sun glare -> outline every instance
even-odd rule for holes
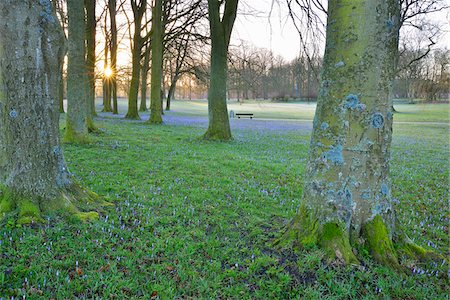
[[[103,72],[105,77],[108,78],[109,78],[113,75],[113,71],[112,70],[108,65],[104,70]]]

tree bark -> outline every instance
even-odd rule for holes
[[[134,20],[134,34],[133,38],[132,59],[132,75],[130,83],[129,93],[128,98],[128,110],[125,118],[130,119],[140,119],[138,112],[138,102],[139,86],[141,63],[141,54],[142,46],[141,27],[142,19],[146,9],[147,1],[143,0],[139,3],[136,3],[136,0],[131,0],[131,4],[133,12]]]
[[[229,0],[225,1],[225,7],[222,19],[221,18],[219,1],[213,0],[208,0],[208,10],[211,38],[211,66],[210,83],[208,95],[208,100],[209,122],[208,128],[204,136],[205,139],[220,140],[229,140],[232,138],[231,133],[227,108],[226,96],[227,88],[227,69],[228,47],[232,30],[236,16],[238,0]]]
[[[176,85],[179,78],[176,74],[172,79],[171,85],[170,85],[166,101],[166,111],[170,111],[171,107],[171,101],[174,97],[175,92],[176,88]]]
[[[116,17],[116,10],[117,5],[116,0],[108,0],[108,7],[110,18],[111,42],[110,40],[111,56],[111,67],[112,73],[110,86],[112,99],[112,108],[113,114],[118,114],[117,85],[117,59],[118,41],[118,37]]]
[[[366,248],[378,262],[395,268],[399,267],[398,253],[394,248],[394,242],[402,244],[409,254],[413,248],[416,254],[427,252],[412,244],[401,231],[396,221],[392,202],[389,166],[392,131],[392,107],[389,97],[389,89],[392,73],[392,58],[390,45],[395,35],[386,20],[390,20],[398,4],[395,0],[373,0],[369,1],[342,0],[329,2],[326,44],[321,85],[310,146],[310,153],[306,173],[301,207],[277,243],[282,245],[293,243],[298,247],[309,247],[316,244],[324,250],[330,259],[337,259],[345,263],[354,263],[358,261],[352,249]]]
[[[152,42],[151,44],[152,50],[151,82],[151,98],[150,109],[151,107],[149,123],[154,124],[160,124],[163,122],[162,117],[162,99],[161,95],[162,71],[163,49],[163,36],[162,5],[163,0],[155,0],[153,9],[152,20]]]
[[[93,121],[93,117],[96,116],[95,103],[95,72],[96,52],[95,54],[96,46],[96,18],[95,11],[96,5],[95,0],[85,0],[86,18],[86,59],[87,75],[86,73],[88,84],[87,93],[88,109],[87,118],[87,122],[89,131],[95,131],[96,129]]]
[[[151,47],[148,45],[145,50],[144,56],[144,60],[142,65],[141,78],[141,94],[140,111],[147,111],[147,100],[146,102],[147,96],[147,88],[148,74],[150,63],[150,61]]]
[[[103,86],[103,107],[102,112],[110,112],[112,111],[111,102],[111,78],[104,75],[103,73],[103,78],[102,82]],[[111,40],[109,32],[108,32],[106,24],[107,24],[107,16],[105,13],[105,29],[104,27],[105,33],[104,58],[104,68],[106,68],[110,65],[108,61]]]
[[[83,143],[88,142],[88,125],[87,123],[88,109],[86,65],[85,55],[86,51],[85,46],[85,12],[83,2],[78,0],[67,0],[68,20],[68,63],[67,86],[67,111],[66,128],[64,137],[64,141],[68,142]]]
[[[0,188],[0,218],[16,215],[18,224],[25,224],[42,221],[42,212],[60,212],[73,215],[81,219],[97,218],[97,213],[81,213],[75,204],[93,200],[95,195],[80,188],[74,181],[67,169],[60,144],[59,133],[59,114],[58,89],[61,58],[64,54],[64,36],[56,17],[52,11],[50,0],[33,1],[29,0],[18,1],[6,0],[0,2],[0,10],[2,14],[0,21]]]

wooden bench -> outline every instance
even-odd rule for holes
[[[242,117],[249,117],[251,120],[253,117],[253,113],[237,113],[235,114],[239,119],[242,115]]]

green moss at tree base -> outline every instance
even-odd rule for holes
[[[5,187],[0,185],[0,218],[3,218],[7,213],[11,212],[14,208],[14,204],[10,190]]]
[[[98,132],[98,128],[96,127],[92,118],[93,117],[89,117],[87,120],[87,125],[88,131],[89,133],[93,133]]]
[[[15,223],[19,225],[25,225],[44,222],[43,215],[52,215],[56,214],[68,219],[86,222],[93,220],[98,219],[99,215],[98,211],[102,211],[104,206],[111,206],[112,204],[103,200],[101,197],[94,193],[81,187],[77,184],[72,184],[69,188],[58,193],[59,196],[46,199],[39,197],[35,198],[23,196],[19,193],[15,193],[5,186],[0,187],[0,221],[7,218],[11,218],[15,219]]]
[[[134,120],[141,120],[141,119],[137,111],[135,112],[129,112],[125,115],[125,119]]]
[[[283,234],[275,241],[275,245],[280,248],[287,247],[291,245],[295,248],[300,249],[304,248],[307,249],[314,247],[317,243],[317,238],[318,220],[312,216],[310,210],[306,208],[306,206],[302,204],[299,209],[297,215],[293,219],[287,226]]]
[[[279,248],[283,248],[292,246],[295,249],[309,249],[317,246],[323,250],[330,261],[336,259],[345,264],[358,263],[356,256],[354,255],[350,244],[348,235],[343,227],[336,223],[331,222],[320,224],[314,213],[304,205],[302,204],[299,209],[298,213],[288,225],[280,238],[275,241],[275,246]]]
[[[148,121],[147,122],[147,123],[157,125],[163,124],[163,121],[161,115],[155,114],[150,114],[150,117]]]
[[[38,204],[28,199],[24,198],[20,198],[16,200],[16,203],[18,211],[18,215],[17,224],[23,225],[35,223],[40,223],[44,221],[44,220],[41,215],[41,211]]]
[[[63,140],[63,142],[67,143],[82,144],[87,144],[91,142],[87,134],[80,134],[76,132],[75,131],[70,124],[67,124],[64,135]]]
[[[358,260],[354,254],[352,248],[350,244],[349,237],[345,229],[337,223],[329,222],[322,225],[319,231],[318,240],[320,248],[324,250],[330,259],[334,259],[336,258],[345,264],[349,264],[353,263],[358,264]]]
[[[231,135],[231,134],[224,130],[225,131],[212,131],[208,129],[206,133],[203,135],[203,139],[207,140],[216,141],[229,141],[233,139]]]
[[[402,233],[395,244],[395,247],[399,257],[423,261],[441,261],[445,259],[443,256],[431,250],[426,249],[418,245],[413,242],[403,233]]]
[[[364,224],[363,229],[363,235],[365,239],[367,249],[374,259],[380,263],[386,266],[390,266],[396,269],[401,269],[398,260],[397,256],[392,240],[389,235],[388,230],[381,216],[377,215],[370,221]]]

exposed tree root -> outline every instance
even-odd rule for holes
[[[56,214],[72,220],[82,221],[85,222],[99,218],[99,212],[103,211],[103,207],[113,205],[103,200],[100,196],[79,186],[78,184],[72,184],[70,187],[59,192],[58,196],[47,199],[39,197],[26,196],[22,194],[13,192],[8,187],[1,187],[0,192],[0,220],[13,218],[16,224],[25,225],[36,223],[40,223],[44,221],[44,216]]]
[[[333,222],[320,224],[312,212],[304,205],[299,208],[299,212],[296,216],[290,223],[281,237],[275,241],[275,245],[280,248],[284,248],[293,246],[294,249],[306,249],[317,246],[323,250],[330,261],[336,260],[341,263],[345,264],[358,263],[356,256],[354,255],[350,244],[348,235],[341,225]]]
[[[353,251],[347,231],[342,224],[334,222],[326,222],[321,224],[313,212],[304,205],[299,208],[298,213],[286,227],[281,235],[273,244],[279,249],[291,248],[296,249],[309,249],[313,247],[318,247],[324,251],[329,262],[334,261],[343,264],[358,264],[359,262]],[[360,236],[364,241],[364,247],[374,260],[381,264],[402,272],[406,271],[405,267],[401,266],[400,262],[405,258],[422,261],[442,261],[443,257],[430,250],[427,250],[413,243],[407,236],[402,233],[391,238],[382,217],[378,214],[370,221],[364,224]]]
[[[396,251],[393,244],[392,240],[389,236],[388,231],[384,222],[381,216],[377,215],[370,221],[366,223],[363,227],[363,235],[365,239],[367,249],[375,260],[381,264],[387,266],[391,266],[396,269],[401,269],[398,260]]]

